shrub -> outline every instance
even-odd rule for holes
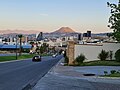
[[[101,60],[106,60],[109,56],[109,52],[107,52],[104,50],[102,50],[100,54],[99,52],[98,58]]]
[[[104,71],[104,74],[107,75],[109,73],[106,71]]]
[[[116,70],[111,70],[111,72],[110,70],[111,74],[115,74],[116,72]]]
[[[120,74],[120,72],[118,71],[115,72],[118,74]]]
[[[115,57],[116,61],[120,62],[120,49],[115,52]]]
[[[69,63],[69,58],[66,56],[65,55],[64,63],[68,63],[67,64]]]
[[[83,61],[87,58],[82,54],[81,54],[74,60],[79,64],[83,63]]]

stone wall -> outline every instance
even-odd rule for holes
[[[74,56],[75,46],[74,41],[68,41],[67,54],[68,59],[69,57],[69,63],[67,64],[72,65],[74,61]]]

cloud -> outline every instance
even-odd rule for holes
[[[48,14],[41,13],[40,16],[48,16]]]

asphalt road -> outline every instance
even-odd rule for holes
[[[50,57],[42,57],[42,61],[40,62],[32,62],[32,60],[31,59],[27,60],[18,61],[14,62],[4,63],[0,63],[0,90],[28,90],[28,88],[30,88],[35,85],[37,81],[41,78],[56,64],[62,57],[63,56],[58,56],[55,58],[53,58],[49,56]]]

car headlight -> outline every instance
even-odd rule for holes
[[[34,58],[37,59],[37,57]]]

